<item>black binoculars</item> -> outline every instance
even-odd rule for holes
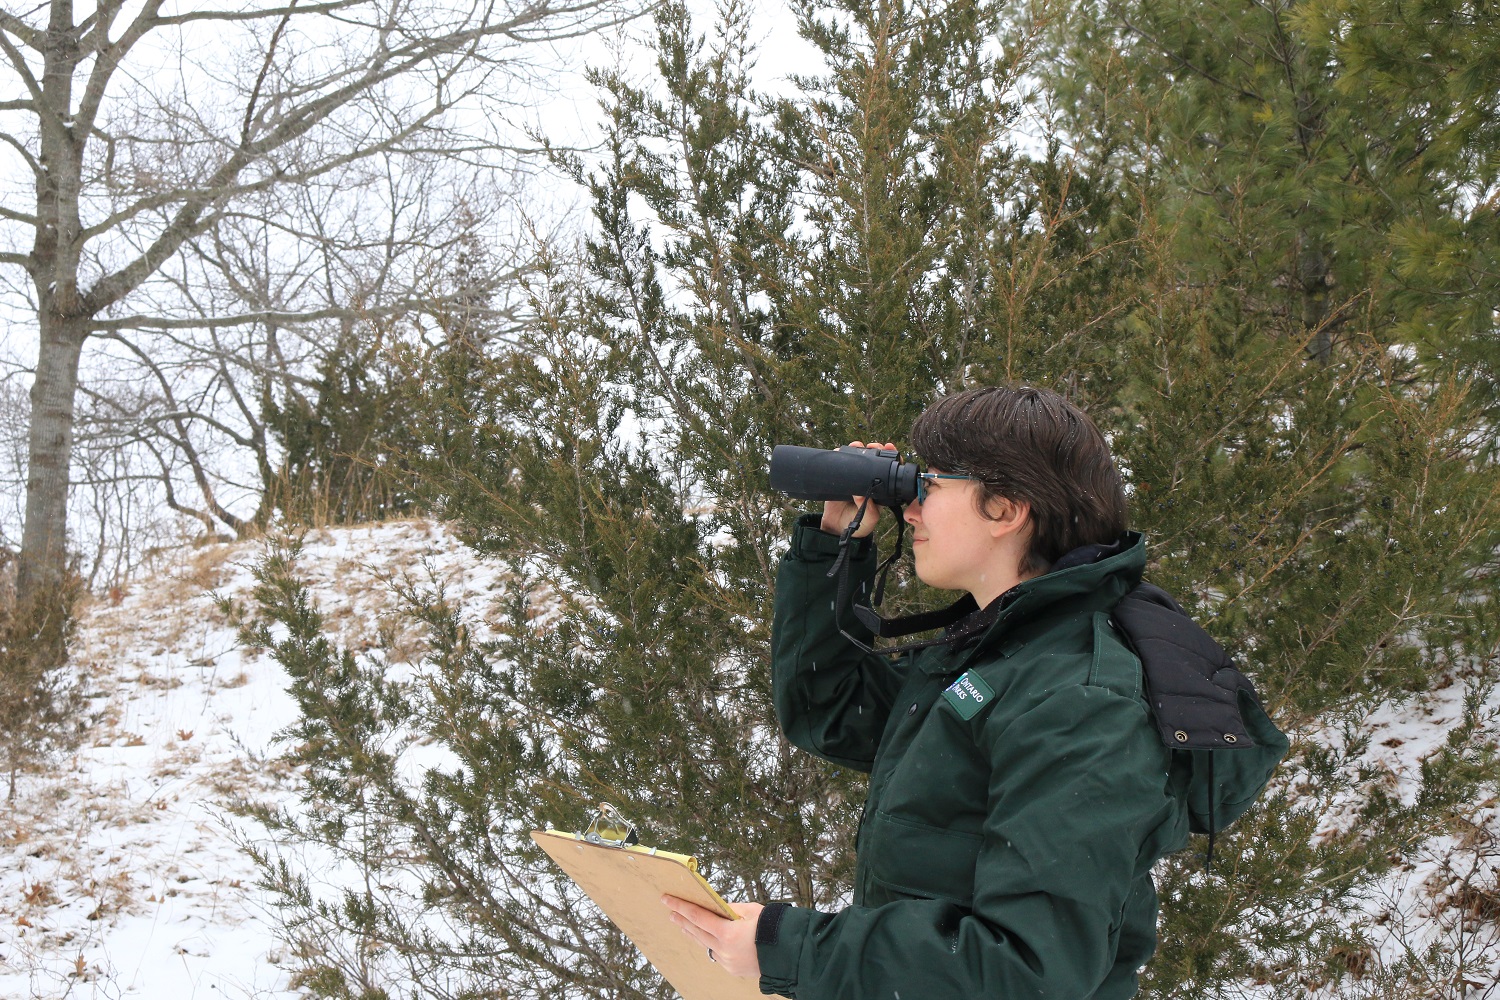
[[[771,488],[797,499],[820,501],[850,500],[854,496],[867,496],[872,503],[891,507],[904,506],[918,497],[919,468],[915,463],[901,462],[899,452],[875,448],[842,447],[832,450],[785,445],[774,447],[770,468]]]

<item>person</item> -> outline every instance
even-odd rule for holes
[[[778,720],[789,742],[836,765],[870,773],[869,794],[858,834],[854,904],[834,914],[783,903],[736,903],[734,921],[667,896],[672,919],[732,975],[758,977],[761,991],[804,1000],[1039,998],[1116,1000],[1136,993],[1138,972],[1155,951],[1157,899],[1150,872],[1155,861],[1186,846],[1190,829],[1211,833],[1245,811],[1288,748],[1253,696],[1229,695],[1246,728],[1189,751],[1171,746],[1153,715],[1141,659],[1110,613],[1140,584],[1146,557],[1143,537],[1128,530],[1125,492],[1107,443],[1087,415],[1059,394],[1035,387],[999,386],[951,394],[926,409],[911,430],[912,447],[928,465],[919,500],[905,507],[917,576],[928,585],[971,594],[975,609],[932,643],[893,659],[863,650],[876,638],[835,603],[839,580],[829,577],[857,504],[837,501],[799,519],[779,571],[773,623],[773,691]],[[868,594],[875,571],[873,505],[850,541],[851,594]],[[1180,617],[1166,624],[1168,659],[1173,652]],[[1181,609],[1164,596],[1153,608],[1179,617]]]

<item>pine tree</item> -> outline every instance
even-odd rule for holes
[[[323,352],[307,391],[291,390],[279,399],[268,393],[261,403],[266,433],[282,456],[280,467],[265,488],[273,495],[265,511],[279,513],[287,523],[303,525],[346,524],[404,516],[414,512],[414,485],[400,462],[415,446],[398,403],[410,395],[410,370],[395,360],[405,353],[399,334],[389,329],[357,332],[351,323],[334,344]]]
[[[412,408],[413,464],[426,503],[515,570],[496,597],[508,613],[480,623],[429,592],[409,591],[432,648],[412,683],[389,682],[381,653],[363,661],[328,646],[285,564],[270,565],[260,614],[285,626],[294,645],[272,648],[306,686],[297,744],[318,826],[272,816],[287,837],[339,844],[376,886],[329,908],[267,854],[268,883],[325,939],[394,943],[413,995],[476,995],[500,982],[508,995],[663,995],[654,975],[524,840],[536,825],[578,829],[600,799],[620,807],[654,844],[695,853],[729,897],[838,907],[848,896],[862,779],[791,750],[774,729],[766,650],[775,565],[795,506],[768,491],[771,446],[899,438],[935,394],[998,380],[1034,381],[1068,390],[1111,436],[1153,556],[1147,577],[1176,594],[1254,673],[1273,713],[1302,736],[1286,779],[1219,844],[1212,873],[1193,852],[1162,864],[1162,948],[1145,981],[1148,996],[1219,995],[1251,979],[1290,996],[1368,965],[1369,945],[1346,917],[1363,888],[1463,810],[1494,768],[1484,707],[1499,652],[1490,607],[1499,498],[1487,349],[1496,308],[1487,241],[1491,120],[1425,106],[1417,90],[1428,73],[1326,7],[1103,5],[1076,12],[967,0],[930,9],[897,3],[799,3],[796,15],[825,65],[776,102],[752,93],[746,8],[729,1],[707,36],[674,4],[656,12],[654,79],[598,74],[608,127],[600,158],[558,157],[592,195],[595,223],[580,260],[553,246],[527,281],[531,317],[512,351],[460,339],[427,357]],[[1357,770],[1368,712],[1449,681],[1470,687],[1469,710],[1445,748],[1426,762],[1415,803],[1380,794]],[[414,786],[399,779],[405,738],[438,741],[454,761]],[[357,962],[330,959],[312,973],[326,996],[356,995],[372,974]],[[1450,110],[1485,105],[1482,72],[1444,90]],[[895,611],[935,599],[904,576],[891,596]],[[1470,53],[1478,43],[1448,31],[1432,52]],[[1350,802],[1351,822],[1325,829],[1328,808]],[[1310,738],[1318,725],[1348,732],[1341,744]]]
[[[66,657],[76,625],[75,609],[83,592],[82,582],[72,576],[58,589],[19,603],[9,594],[0,595],[0,690],[0,773],[6,784],[5,802],[14,800],[19,776],[76,747],[81,730],[84,705],[82,685]]]
[[[1474,31],[1473,13],[1432,5],[1106,3],[1085,8],[1061,28],[1052,75],[1068,129],[1091,160],[1108,166],[1129,224],[1131,277],[1109,291],[1118,363],[1109,401],[1092,411],[1117,433],[1117,450],[1131,470],[1133,516],[1153,544],[1152,578],[1191,601],[1204,624],[1249,663],[1276,715],[1305,735],[1284,783],[1231,837],[1218,874],[1206,879],[1186,857],[1163,866],[1163,947],[1144,982],[1155,996],[1223,995],[1250,978],[1290,995],[1376,969],[1357,907],[1370,883],[1472,809],[1477,783],[1493,782],[1492,732],[1482,706],[1495,681],[1496,646],[1486,593],[1492,590],[1500,480],[1493,462],[1493,329],[1500,292],[1482,260],[1493,242],[1494,93],[1482,83],[1500,35]],[[1455,682],[1469,687],[1469,712],[1446,747],[1425,762],[1416,804],[1395,802],[1357,772],[1369,712]],[[1357,820],[1329,830],[1323,820],[1336,805],[1357,812]]]
[[[523,832],[549,823],[580,830],[595,802],[608,800],[640,824],[647,842],[699,855],[707,875],[729,898],[784,899],[832,909],[847,901],[863,778],[810,759],[781,740],[770,708],[768,630],[775,566],[794,506],[768,490],[767,462],[775,443],[831,445],[881,432],[898,438],[937,392],[962,385],[973,357],[1004,341],[987,330],[993,273],[970,268],[967,246],[984,246],[996,270],[1043,265],[1052,216],[1004,216],[1001,201],[1044,199],[1011,147],[1018,81],[1038,34],[1005,24],[998,6],[959,4],[948,19],[898,4],[800,13],[829,67],[801,100],[769,102],[750,93],[747,10],[731,2],[707,35],[699,35],[682,6],[663,6],[656,15],[657,78],[646,86],[601,73],[609,133],[600,162],[564,161],[593,196],[596,226],[578,266],[554,250],[528,280],[532,319],[511,351],[434,353],[413,420],[424,440],[416,464],[427,500],[479,548],[518,568],[500,596],[510,615],[481,627],[433,598],[415,600],[433,646],[419,686],[385,694],[380,653],[364,661],[329,646],[286,561],[273,558],[245,634],[292,669],[305,719],[291,736],[316,822],[261,814],[287,840],[331,844],[357,870],[391,854],[422,859],[403,873],[421,887],[319,903],[297,873],[263,852],[267,883],[282,895],[290,926],[321,929],[321,940],[396,941],[409,971],[380,967],[410,992],[444,995],[415,966],[431,961],[467,983],[503,982],[509,994],[663,995],[659,982],[588,904],[554,878]],[[402,742],[377,736],[419,730],[441,743],[458,763],[416,791],[397,781]],[[327,996],[355,995],[376,980],[330,947],[310,964],[308,982]],[[445,944],[414,930],[441,916],[468,931]],[[1016,38],[1007,50],[988,46],[996,31]],[[905,586],[894,600],[921,601],[920,587]],[[1007,278],[1013,309],[1026,277]],[[399,884],[381,870],[366,882]],[[272,621],[292,636],[278,644]]]

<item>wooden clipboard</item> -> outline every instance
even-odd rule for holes
[[[567,873],[634,944],[684,1000],[760,1000],[762,996],[756,980],[732,976],[707,957],[707,952],[669,921],[670,912],[659,900],[665,893],[693,902],[733,920],[739,918],[698,872],[696,858],[637,846],[614,846],[592,842],[572,833],[549,830],[531,832],[532,839]]]

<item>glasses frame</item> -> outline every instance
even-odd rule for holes
[[[926,497],[926,481],[936,479],[965,480],[978,480],[976,476],[953,474],[945,474],[929,472],[919,472],[917,476],[917,494],[915,502],[919,505],[924,504]]]

